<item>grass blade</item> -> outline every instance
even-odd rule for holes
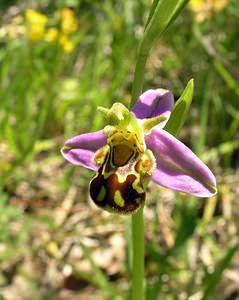
[[[237,243],[237,245],[233,247],[227,252],[225,256],[220,263],[214,273],[207,275],[205,279],[206,284],[205,287],[204,294],[202,298],[203,300],[211,299],[211,296],[214,291],[214,290],[222,276],[223,271],[226,269],[232,260],[234,256],[238,250],[239,249],[239,245]]]

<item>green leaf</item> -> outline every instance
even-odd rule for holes
[[[177,5],[170,19],[170,21],[165,29],[166,31],[168,27],[173,23],[184,8],[189,1],[190,0],[180,0]]]
[[[162,1],[158,1],[157,5],[155,5],[154,9],[154,13],[150,17],[149,22],[146,28],[143,38],[142,42],[147,49],[150,49],[155,41],[155,40],[160,38],[162,34],[167,27],[170,22],[171,19],[178,4],[178,0],[160,0]]]
[[[145,25],[145,29],[146,29],[152,18],[152,17],[154,14],[157,7],[158,3],[160,0],[154,0],[151,6],[150,12],[146,23]]]
[[[179,99],[176,103],[169,119],[165,127],[165,130],[172,134],[172,135],[177,136],[179,133],[187,117],[188,113],[191,103],[193,95],[194,87],[194,82],[192,78],[188,83],[180,98]]]
[[[187,2],[186,0],[154,0],[152,6],[145,28],[144,34],[138,49],[138,54],[133,84],[132,89],[132,95],[131,108],[135,104],[139,95],[141,94],[142,90],[146,64],[149,53],[154,44],[160,39],[162,35],[175,20],[179,14],[185,6]]]

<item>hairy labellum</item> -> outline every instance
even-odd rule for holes
[[[115,212],[125,214],[136,212],[145,202],[145,193],[143,185],[143,176],[146,172],[141,173],[141,169],[143,155],[140,151],[140,147],[137,146],[138,142],[136,135],[128,131],[114,129],[112,133],[109,136],[107,140],[108,145],[95,154],[95,161],[103,162],[95,176],[90,183],[90,195],[95,204],[100,207],[111,212]]]

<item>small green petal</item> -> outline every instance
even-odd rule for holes
[[[142,122],[142,127],[145,135],[146,134],[150,134],[152,129],[154,129],[152,128],[158,125],[167,119],[167,117],[163,115],[159,115],[161,116],[152,117],[154,118],[144,119]]]

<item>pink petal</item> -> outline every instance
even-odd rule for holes
[[[160,127],[164,127],[169,117],[174,104],[174,98],[171,92],[167,90],[163,89],[150,89],[143,93],[139,98],[134,106],[131,111],[135,116],[136,118],[141,119],[150,118],[164,114],[167,118],[165,121],[160,124]]]
[[[173,136],[164,130],[155,128],[148,137],[146,136],[146,146],[153,151],[157,163],[157,167],[153,174],[152,179],[157,183],[168,188],[200,197],[208,197],[214,195],[216,192],[216,179],[208,167],[187,147]]]
[[[62,147],[61,152],[65,159],[72,163],[72,164],[79,165],[83,166],[89,169],[96,170],[99,168],[96,165],[92,160],[95,152],[100,148],[106,144],[106,138],[104,134],[103,135],[103,130],[100,131],[83,134],[76,136],[66,141],[63,148]]]

